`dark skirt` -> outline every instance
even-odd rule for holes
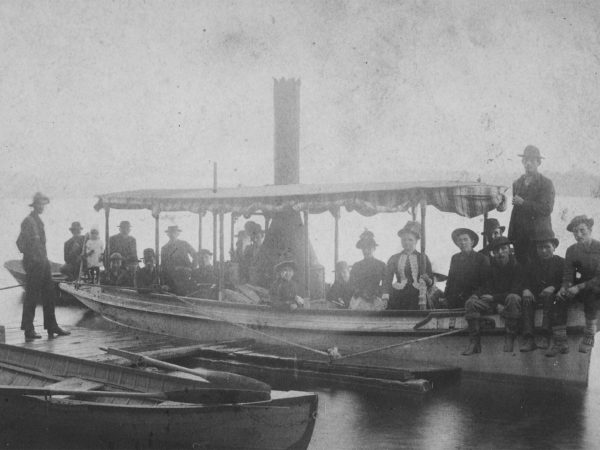
[[[388,305],[388,309],[393,310],[419,310],[419,290],[415,288],[412,284],[407,284],[402,290],[392,289]]]

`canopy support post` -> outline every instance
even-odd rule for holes
[[[416,206],[412,206],[411,209],[412,221],[416,221]]]
[[[304,221],[304,268],[305,274],[304,278],[305,286],[306,298],[310,300],[310,254],[309,231],[309,213],[308,209],[303,211]]]
[[[427,202],[424,194],[420,202],[421,224],[421,242],[420,246],[421,254],[421,263],[424,271],[426,267],[426,216]]]
[[[484,220],[483,237],[483,246],[484,250],[486,248],[488,244],[487,240],[487,236],[485,233],[485,224],[488,218],[488,214],[486,211],[484,214]]]
[[[233,261],[233,257],[235,253],[235,225],[237,218],[236,214],[232,212],[231,215],[230,239],[230,256]]]
[[[154,217],[155,219],[155,253],[157,272],[159,272],[159,267],[161,262],[160,259],[160,233],[159,229],[160,223],[159,217],[160,213],[158,211]]]
[[[108,269],[110,260],[110,233],[109,228],[110,220],[109,222],[110,212],[110,207],[104,207],[105,217],[105,244],[104,265],[105,269]]]
[[[337,264],[339,260],[339,226],[340,212],[340,208],[337,208],[334,213],[334,268]]]
[[[217,259],[217,227],[218,229],[217,220],[217,213],[213,211],[213,267],[216,267]]]
[[[218,300],[221,300],[221,292],[223,287],[224,281],[224,214],[222,211],[219,215],[219,220],[220,224],[219,231],[219,270],[218,275],[219,273],[218,284]]]
[[[198,250],[199,252],[202,248],[202,242],[203,224],[203,217],[202,212],[199,212],[198,215]]]

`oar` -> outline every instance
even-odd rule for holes
[[[209,404],[221,404],[255,402],[269,400],[270,397],[268,393],[257,391],[237,389],[208,388],[206,389],[187,389],[174,391],[156,392],[135,392],[113,391],[86,391],[67,389],[58,389],[38,387],[0,385],[0,396],[5,395],[36,395],[41,396],[68,395],[80,397],[114,397],[138,399],[149,399],[168,400],[177,402]]]
[[[112,348],[101,348],[101,350],[113,355],[125,358],[137,364],[142,362],[150,365],[168,370],[188,373],[202,378],[206,381],[216,385],[225,386],[238,389],[248,389],[263,392],[269,394],[271,390],[270,386],[267,384],[249,377],[227,372],[216,371],[200,368],[192,369],[131,352]]]
[[[2,290],[6,290],[19,287],[23,286],[23,284],[16,284],[18,285],[9,286],[1,288],[0,287],[0,291]]]

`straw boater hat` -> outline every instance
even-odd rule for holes
[[[504,232],[506,228],[505,226],[501,226],[499,222],[496,218],[489,218],[484,220],[484,231],[480,234],[488,236],[492,234],[492,233],[495,229],[500,228],[502,232]]]
[[[165,233],[174,232],[181,232],[182,230],[176,225],[171,225],[173,226],[168,226],[168,227],[165,231]]]
[[[420,239],[421,235],[421,226],[419,222],[415,221],[408,221],[403,228],[398,231],[396,235],[400,236],[405,233],[410,233],[416,236],[417,240]]]
[[[528,145],[524,150],[523,154],[516,155],[527,159],[536,159],[540,160],[545,158],[543,157],[542,157],[538,148],[532,145]]]
[[[297,268],[296,263],[292,260],[284,260],[275,265],[274,269],[276,272],[280,272],[283,268],[288,267],[295,271]]]
[[[541,232],[537,234],[536,234],[532,240],[533,242],[538,243],[550,242],[554,245],[555,249],[559,245],[559,241],[555,236],[554,232],[551,230],[545,230]]]
[[[28,206],[32,207],[35,205],[39,204],[44,205],[49,203],[50,201],[48,197],[44,195],[40,192],[36,192],[33,198],[32,203]]]
[[[119,225],[118,224],[118,228],[131,228],[131,225],[129,221],[121,221]]]
[[[81,231],[83,228],[80,223],[81,222],[76,221],[74,222],[72,222],[72,224],[70,228],[68,229],[71,231],[77,229]]]
[[[370,231],[366,229],[365,230],[360,236],[359,240],[356,244],[356,248],[363,249],[361,248],[369,247],[373,248],[378,246],[374,238],[374,234]]]
[[[588,228],[592,228],[594,224],[594,222],[593,218],[588,218],[587,215],[579,215],[575,217],[574,217],[568,225],[566,230],[573,233],[573,229],[583,223],[583,224],[587,225]]]
[[[473,249],[478,244],[479,240],[479,236],[473,231],[467,228],[457,228],[452,232],[451,236],[454,243],[456,244],[456,243],[458,236],[463,235],[461,234],[466,234],[470,236],[473,242]]]
[[[492,240],[492,241],[487,247],[487,249],[493,251],[498,249],[499,247],[507,245],[509,246],[513,243],[506,237],[502,236]]]

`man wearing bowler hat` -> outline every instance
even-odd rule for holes
[[[485,237],[486,243],[489,245],[493,240],[502,236],[505,230],[505,226],[500,225],[498,219],[494,218],[489,218],[484,220],[484,230],[481,234]],[[488,246],[479,251],[489,257],[490,257],[490,250]]]
[[[71,334],[59,327],[56,320],[54,304],[56,292],[52,279],[50,262],[47,257],[46,244],[46,237],[43,223],[40,216],[44,211],[45,206],[50,202],[48,197],[38,192],[34,195],[33,202],[29,205],[34,210],[21,222],[21,231],[17,241],[17,247],[23,255],[23,266],[26,272],[25,291],[21,327],[24,332],[26,341],[31,341],[42,337],[35,332],[34,323],[36,304],[43,304],[44,327],[47,331],[50,340],[56,335],[61,336]]]
[[[198,255],[194,248],[187,242],[178,238],[182,230],[176,225],[168,227],[165,231],[170,240],[161,248],[160,260],[161,266],[161,281],[168,286],[171,291],[182,296],[191,284],[191,280],[192,270],[198,267]]]
[[[61,273],[67,276],[68,280],[74,280],[78,278],[78,276],[81,264],[82,250],[85,238],[81,233],[83,229],[79,221],[74,221],[69,229],[73,236],[64,243],[64,258],[65,264],[60,269]]]
[[[138,266],[137,244],[135,238],[130,235],[131,225],[129,221],[121,221],[118,227],[119,229],[119,233],[110,237],[109,240],[109,250],[111,254],[118,253],[123,257],[123,265],[130,273],[132,279],[134,279],[135,273]]]
[[[535,234],[552,230],[551,215],[554,205],[555,190],[552,181],[538,172],[542,157],[538,148],[529,144],[520,156],[526,173],[513,183],[513,207],[509,227],[508,238],[513,242],[516,259],[525,266],[531,258],[533,261],[536,257],[536,248],[532,240]]]

